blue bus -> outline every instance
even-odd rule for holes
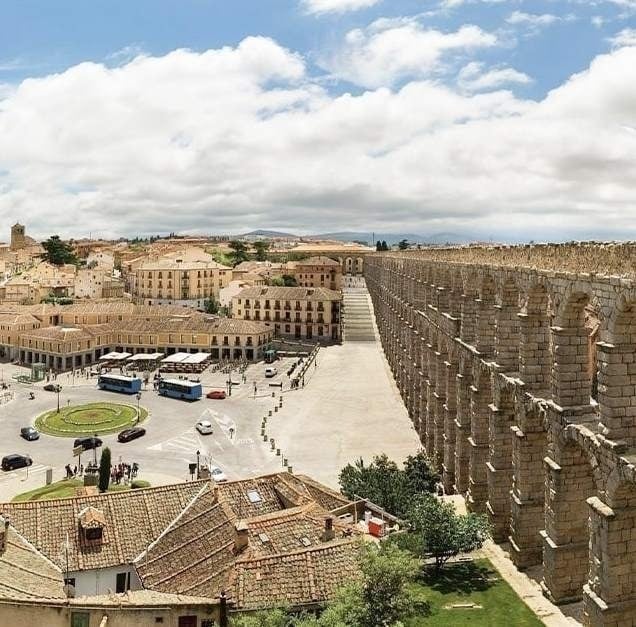
[[[111,391],[129,394],[134,394],[140,392],[142,383],[141,379],[137,378],[120,375],[100,375],[98,379],[98,387],[103,390]]]
[[[186,380],[170,379],[161,379],[158,383],[158,390],[160,395],[167,396],[183,400],[188,400],[192,401],[200,399],[202,396],[202,387],[201,383],[194,382]]]

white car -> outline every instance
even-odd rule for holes
[[[227,481],[227,477],[223,471],[219,467],[215,466],[210,466],[210,474],[212,478],[215,482],[223,482]]]
[[[213,427],[211,422],[207,420],[201,420],[196,423],[196,429],[200,434],[205,435],[213,433]]]
[[[273,367],[267,367],[265,370],[265,377],[267,378],[271,378],[276,376],[277,374],[277,368]]]

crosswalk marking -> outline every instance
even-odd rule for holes
[[[46,471],[50,466],[39,464],[33,464],[31,467],[18,469],[12,471],[4,472],[0,475],[0,482],[5,483],[13,479],[18,478],[22,478],[26,477],[28,470],[28,475],[29,477],[36,474],[40,474]]]
[[[163,452],[167,452],[171,451],[176,452],[191,452],[201,448],[201,442],[197,434],[191,430],[188,430],[180,435],[170,439],[151,446],[147,447],[148,450]]]

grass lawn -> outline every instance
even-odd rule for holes
[[[116,432],[137,423],[137,408],[132,405],[102,402],[79,405],[72,405],[60,408],[60,412],[53,410],[38,416],[35,422],[35,427],[41,432],[56,436],[69,437],[89,436],[95,434],[106,434]],[[143,406],[140,410],[139,422],[143,422],[147,418],[148,412]]]
[[[474,627],[496,627],[503,626],[526,627],[541,627],[543,624],[501,577],[488,560],[481,559],[470,562],[464,562],[446,565],[438,575],[433,568],[426,570],[415,586],[421,594],[421,599],[429,604],[417,617],[405,622],[406,627],[434,626],[455,627],[467,626]],[[482,607],[478,609],[451,609],[451,605],[471,603]]]
[[[44,486],[31,491],[20,494],[13,498],[12,501],[16,502],[57,499],[71,497],[75,495],[75,488],[83,486],[83,481],[79,479],[69,479],[53,483],[47,486]],[[109,492],[130,490],[130,485],[119,484],[115,484],[109,487]],[[150,483],[140,480],[133,480],[138,487],[149,487]]]

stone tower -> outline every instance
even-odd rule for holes
[[[26,246],[25,231],[25,227],[17,222],[11,229],[11,241],[10,246],[11,250],[16,250],[24,248]]]

